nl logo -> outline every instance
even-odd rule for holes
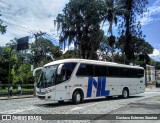
[[[91,97],[92,95],[92,91],[93,85],[97,90],[96,95],[97,97],[102,96],[109,96],[110,92],[110,90],[105,90],[106,84],[106,77],[98,77],[98,81],[96,81],[93,77],[89,77],[88,80],[88,86],[87,93],[87,97]]]

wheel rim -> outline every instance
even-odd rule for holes
[[[78,93],[76,97],[77,102],[80,102],[81,98],[81,95]]]
[[[128,93],[125,89],[123,93],[124,97],[127,97],[128,95]]]

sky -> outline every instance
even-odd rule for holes
[[[0,19],[4,21],[3,25],[7,25],[7,31],[4,35],[0,34],[0,46],[5,46],[5,44],[12,40],[16,37],[16,38],[20,38],[26,36],[31,36],[30,40],[34,40],[33,35],[35,33],[40,31],[45,32],[50,35],[46,35],[47,38],[52,39],[52,41],[56,44],[58,44],[58,34],[54,25],[54,21],[59,13],[62,13],[63,7],[64,9],[66,2],[67,4],[69,0],[0,0],[0,15],[1,13]],[[160,61],[160,0],[148,0],[149,4],[147,6],[148,12],[144,13],[145,17],[137,19],[141,22],[142,26],[143,35],[146,35],[145,40],[151,44],[153,46],[154,50],[153,54],[149,54],[151,55],[149,56],[157,61]],[[69,47],[71,48],[74,46],[72,45]],[[116,32],[116,27],[115,30]]]

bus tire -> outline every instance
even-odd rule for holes
[[[73,93],[72,100],[74,104],[78,104],[82,102],[83,101],[83,97],[81,93],[79,93],[81,92],[77,90]]]
[[[129,92],[127,88],[124,88],[122,92],[122,98],[124,99],[129,97]]]

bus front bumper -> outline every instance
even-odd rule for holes
[[[46,93],[46,89],[40,89],[42,90],[38,89],[36,91],[36,95],[39,99],[44,100],[54,100],[55,96],[55,91],[47,92]]]

